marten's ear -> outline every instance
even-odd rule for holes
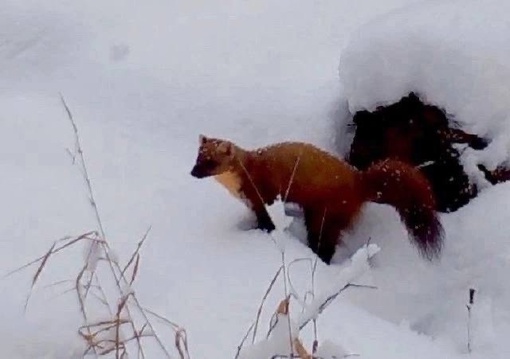
[[[217,148],[218,151],[226,156],[231,156],[233,153],[233,147],[232,143],[225,141],[219,144]]]
[[[205,136],[201,134],[199,134],[199,145],[203,145],[207,140],[206,136]]]

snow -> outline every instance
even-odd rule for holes
[[[280,356],[289,356],[293,349],[291,348],[290,339],[293,341],[297,338],[297,328],[296,323],[291,320],[290,319],[287,314],[283,314],[277,313],[276,316],[274,325],[269,338],[253,345],[241,351],[239,357],[241,359],[271,358],[275,355]]]
[[[351,255],[368,243],[381,249],[371,260],[371,268],[356,283],[378,288],[348,288],[327,307],[317,320],[319,350],[358,354],[367,359],[463,358],[467,350],[468,288],[477,289],[471,315],[472,358],[505,359],[510,351],[506,338],[510,332],[509,285],[510,247],[507,240],[509,184],[490,187],[463,209],[441,216],[447,237],[440,263],[425,262],[411,245],[395,211],[385,205],[367,205],[354,229],[345,235],[346,247],[339,247],[332,266],[324,266],[303,243],[303,227],[298,218],[278,239],[278,247],[270,235],[241,227],[251,218],[245,208],[214,181],[196,180],[189,175],[196,155],[198,134],[229,138],[247,148],[282,140],[304,140],[334,150],[337,140],[347,147],[349,138],[335,135],[348,111],[396,99],[405,90],[418,85],[428,99],[451,110],[467,129],[494,139],[489,148],[472,156],[499,164],[506,156],[508,131],[506,118],[507,24],[503,17],[508,6],[504,1],[419,3],[411,0],[332,1],[171,1],[165,0],[97,2],[61,0],[5,0],[0,11],[0,161],[2,168],[0,192],[1,236],[0,273],[4,274],[46,253],[55,240],[99,229],[83,177],[72,127],[60,100],[62,94],[79,129],[80,142],[112,257],[125,265],[148,229],[135,282],[121,288],[135,294],[142,304],[185,328],[191,357],[231,358],[253,320],[268,285],[282,263],[280,249],[284,249],[289,279],[296,294],[327,295],[352,263]],[[0,280],[0,355],[7,358],[80,358],[85,345],[76,333],[83,322],[72,286],[89,247],[84,243],[49,258],[33,290],[25,312],[24,306],[37,267],[28,268]],[[266,300],[260,320],[258,338],[264,337],[275,307],[287,294],[280,276]],[[155,328],[170,349],[174,343],[174,333],[156,320]],[[106,285],[108,268],[100,256],[93,257],[110,296],[116,287]],[[146,343],[147,358],[162,358],[153,340]],[[309,324],[299,335],[308,349],[314,332]],[[106,318],[102,310],[96,307],[89,320]],[[295,321],[300,314],[291,298],[290,312]],[[338,58],[343,62],[340,82],[337,73]],[[286,228],[288,219],[282,216],[275,220]],[[406,8],[383,16],[403,4]],[[399,19],[405,26],[390,25]]]
[[[272,321],[271,328],[268,338],[263,340],[248,347],[243,348],[240,352],[239,358],[245,359],[268,358],[275,355],[282,356],[289,356],[292,352],[297,351],[295,341],[299,340],[299,331],[313,320],[317,320],[319,316],[326,307],[351,284],[370,269],[369,261],[380,249],[375,245],[372,244],[361,248],[353,255],[352,260],[348,267],[343,270],[335,280],[333,285],[322,293],[314,297],[311,303],[304,303],[302,313],[299,317],[297,322],[289,316],[288,310],[277,310]],[[317,355],[334,358],[336,356],[342,357],[349,354],[341,347],[336,344],[327,341],[317,349]]]

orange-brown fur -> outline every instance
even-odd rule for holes
[[[308,236],[308,246],[328,264],[333,256],[340,233],[351,225],[359,213],[363,204],[368,201],[373,201],[391,204],[396,208],[407,227],[411,237],[425,256],[430,258],[439,252],[442,236],[442,228],[436,216],[434,199],[427,181],[418,170],[401,162],[388,160],[374,165],[364,172],[360,172],[344,161],[310,144],[298,142],[285,142],[254,150],[245,150],[226,140],[206,137],[201,135],[199,151],[195,165],[191,173],[194,177],[201,178],[213,176],[235,196],[242,199],[255,213],[259,228],[271,232],[275,227],[264,205],[272,203],[279,195],[284,201],[299,204],[303,210]]]

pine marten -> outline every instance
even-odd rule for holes
[[[385,160],[377,163],[362,172],[335,156],[311,144],[299,142],[284,142],[253,150],[246,150],[227,140],[200,135],[198,155],[191,173],[192,177],[203,178],[212,176],[234,196],[243,201],[255,214],[258,228],[269,232],[276,229],[264,205],[272,204],[279,194],[283,201],[299,205],[303,211],[309,247],[326,263],[330,263],[342,230],[347,229],[355,220],[365,202],[370,201],[393,205],[407,228],[411,241],[416,245],[423,256],[430,260],[439,256],[443,239],[443,229],[435,210],[435,200],[427,179],[414,167],[396,160]]]

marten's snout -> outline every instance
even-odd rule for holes
[[[203,171],[197,163],[192,169],[190,173],[191,175],[192,176],[196,178],[202,178],[208,175]]]
[[[202,178],[211,176],[217,174],[217,170],[219,165],[218,161],[208,158],[205,159],[199,158],[196,162],[191,172],[191,176],[198,178]]]

